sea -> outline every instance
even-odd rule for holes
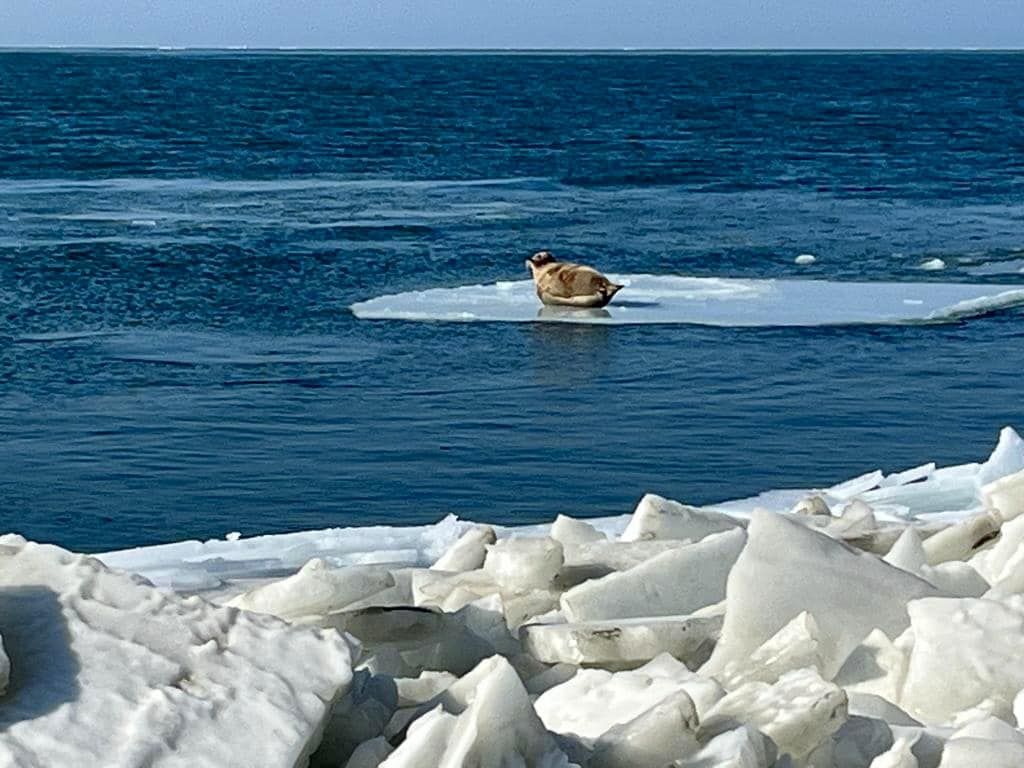
[[[92,50],[0,52],[0,529],[87,553],[175,540],[372,524],[415,525],[448,515],[507,524],[628,512],[647,491],[699,505],[774,488],[824,486],[869,470],[966,462],[987,457],[1002,425],[1024,428],[1024,310],[941,324],[781,328],[368,321],[354,318],[349,305],[384,294],[527,278],[523,259],[540,249],[611,272],[751,278],[1024,284],[1024,54],[1009,52],[530,53]]]

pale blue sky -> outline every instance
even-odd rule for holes
[[[0,0],[0,46],[68,45],[97,46],[129,45],[286,47],[541,48],[789,48],[1024,47],[1024,0],[58,0]]]

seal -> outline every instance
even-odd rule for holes
[[[525,263],[531,271],[536,287],[537,294],[543,304],[550,305],[589,308],[598,308],[606,306],[623,286],[613,283],[601,273],[590,267],[572,263],[556,261],[549,251],[540,251],[532,256]]]

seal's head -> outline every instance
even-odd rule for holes
[[[555,260],[552,254],[548,251],[539,251],[531,256],[524,264],[533,272],[538,268],[540,268],[548,264],[554,263]]]

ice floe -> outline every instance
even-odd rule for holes
[[[1024,441],[1007,427],[987,461],[943,468],[928,463],[898,472],[872,471],[828,488],[785,490],[699,508],[648,493],[630,515],[505,528],[447,518],[432,527],[350,529],[172,544],[103,555],[112,572],[98,561],[8,536],[0,540],[0,636],[10,661],[10,684],[0,700],[0,761],[20,765],[310,765],[315,767],[500,766],[607,768],[947,768],[1024,765],[1024,517],[1021,513]]]
[[[357,318],[376,320],[529,322],[536,321],[618,324],[656,323],[746,327],[757,326],[804,326],[938,322],[983,314],[1024,303],[1024,285],[985,285],[941,282],[915,283],[745,279],[639,274],[609,275],[609,279],[626,286],[611,304],[603,309],[580,309],[541,306],[531,280],[431,289],[381,296],[351,305]]]

